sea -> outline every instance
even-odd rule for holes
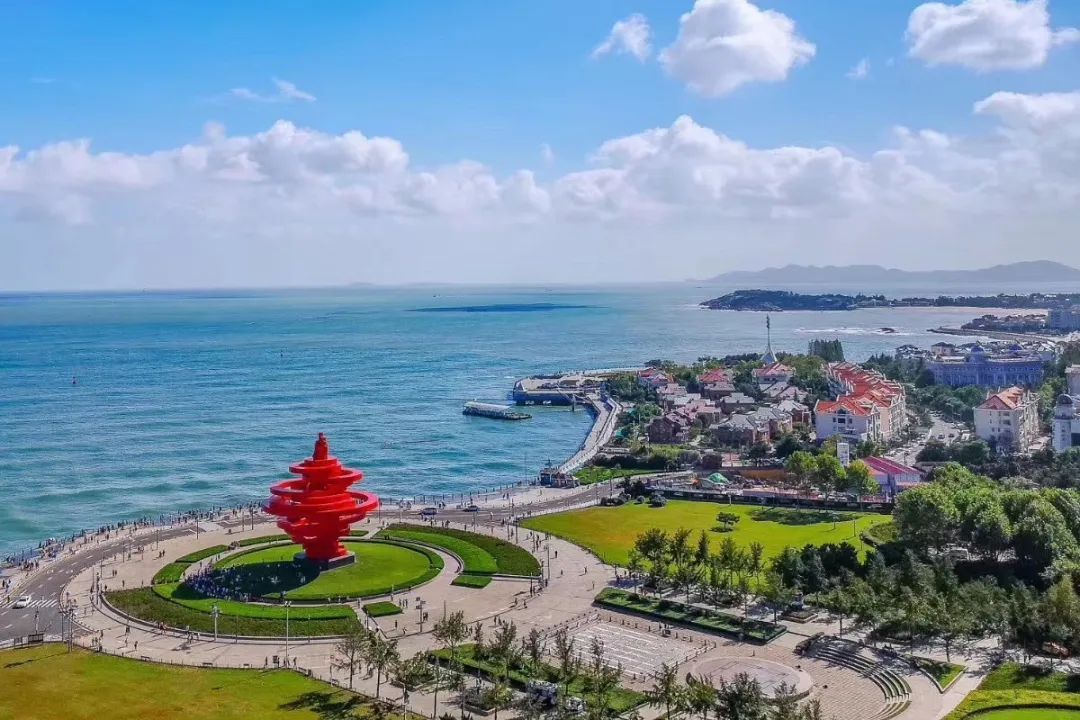
[[[505,401],[516,379],[537,373],[638,366],[652,359],[691,361],[699,357],[763,351],[767,342],[764,313],[710,311],[697,304],[731,289],[703,284],[678,283],[635,286],[571,287],[433,287],[60,294],[0,294],[0,557],[37,545],[43,539],[122,520],[253,502],[266,496],[268,485],[288,476],[288,466],[310,455],[318,431],[327,433],[333,454],[364,473],[364,487],[392,501],[427,495],[451,496],[528,481],[544,466],[572,456],[589,431],[592,417],[581,409],[531,408],[532,420],[511,422],[461,415],[465,400]],[[961,324],[985,310],[916,308],[831,312],[786,312],[771,315],[772,347],[799,353],[814,338],[841,338],[848,359],[857,360],[907,344],[927,346],[944,338],[927,329]],[[998,287],[926,290],[932,293],[1010,291]],[[867,289],[900,296],[920,289]],[[1016,291],[1076,289],[1045,286]]]

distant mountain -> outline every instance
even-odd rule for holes
[[[997,265],[977,270],[950,270],[910,271],[883,267],[878,265],[816,266],[791,265],[754,271],[736,271],[720,274],[706,281],[731,285],[752,284],[757,286],[772,285],[846,283],[935,283],[1059,282],[1080,281],[1080,270],[1054,261],[1039,260]]]

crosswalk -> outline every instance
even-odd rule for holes
[[[58,606],[59,602],[56,598],[51,599],[41,599],[33,600],[24,608],[17,608],[25,610],[55,607]],[[14,610],[13,604],[16,601],[12,600],[5,603],[0,603],[0,611],[7,610]]]

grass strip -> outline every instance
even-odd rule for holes
[[[395,603],[387,601],[381,601],[362,605],[364,612],[369,616],[374,618],[400,614],[404,611]]]
[[[209,634],[214,633],[214,621],[212,615],[164,598],[150,588],[138,588],[107,593],[107,600],[119,610],[147,622],[158,623],[177,629]],[[272,636],[279,637],[285,635],[285,619],[281,618],[246,617],[222,614],[218,619],[218,630],[220,634],[248,636]],[[359,623],[355,617],[348,619],[295,619],[295,613],[290,612],[289,625],[289,635],[300,637],[313,636],[343,635],[358,627]]]
[[[933,677],[943,691],[959,678],[966,668],[962,665],[913,655],[912,660],[917,667]]]
[[[173,562],[163,567],[152,577],[152,585],[172,583],[176,583],[180,581],[184,572],[190,565],[190,563]]]
[[[491,576],[485,575],[473,575],[463,574],[456,577],[451,583],[451,585],[476,589],[481,589],[486,587],[490,584],[492,580]]]
[[[953,712],[946,716],[946,720],[962,720],[983,711],[999,708],[1034,708],[1039,707],[1080,708],[1080,693],[1076,692],[1080,684],[1080,676],[1016,663],[1005,663],[990,673],[973,693],[968,695]],[[1002,714],[1002,718],[1010,716]]]
[[[192,564],[229,550],[228,546],[222,545],[214,545],[188,554],[179,558],[174,562]]]
[[[657,620],[687,625],[695,629],[762,644],[769,642],[785,632],[785,627],[770,622],[741,618],[665,599],[656,599],[614,588],[605,588],[594,599],[594,603],[614,609],[633,612]]]
[[[268,535],[244,539],[236,542],[235,544],[239,547],[244,547],[269,543],[274,542],[289,540],[289,536],[285,534],[278,534],[274,535]]]
[[[286,615],[284,607],[277,605],[247,603],[236,601],[217,599],[204,596],[183,583],[153,586],[153,591],[162,598],[199,612],[211,614],[213,606],[217,604],[220,614],[241,617],[284,620]],[[342,605],[329,605],[307,606],[296,604],[291,607],[289,614],[290,621],[297,619],[323,620],[338,619],[350,619],[356,617],[352,610]]]
[[[544,663],[535,668],[523,661],[510,668],[508,675],[508,682],[523,690],[529,681],[536,679],[554,682],[558,682],[558,671],[553,667]],[[502,675],[502,666],[477,655],[474,643],[457,648],[454,658],[464,666],[491,679]],[[647,697],[642,693],[619,686],[612,693],[608,703],[609,710],[616,714],[621,714],[644,703]],[[568,691],[571,696],[585,697],[589,695],[587,688],[587,678],[579,676],[568,684]],[[429,657],[436,658],[442,663],[451,659],[450,649],[446,648],[430,652]]]
[[[480,574],[499,574],[529,576],[540,576],[540,562],[526,550],[510,542],[482,534],[448,528],[433,528],[428,526],[408,524],[395,524],[390,526],[380,534],[394,534],[403,532],[423,534],[425,542],[444,548],[459,555],[466,566],[464,572]],[[480,551],[467,552],[468,558],[450,547],[450,540],[456,540],[455,546],[460,547],[464,543]],[[470,569],[470,559],[474,567]],[[488,569],[494,563],[494,569]]]

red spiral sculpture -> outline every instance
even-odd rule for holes
[[[297,465],[290,466],[290,472],[302,476],[275,484],[270,489],[272,496],[262,504],[265,511],[280,518],[276,524],[296,542],[303,546],[305,558],[325,564],[349,554],[339,539],[349,532],[350,525],[361,520],[380,506],[378,496],[347,489],[353,484],[362,481],[362,472],[342,466],[340,462],[329,454],[329,445],[323,433],[319,433],[312,457]]]

